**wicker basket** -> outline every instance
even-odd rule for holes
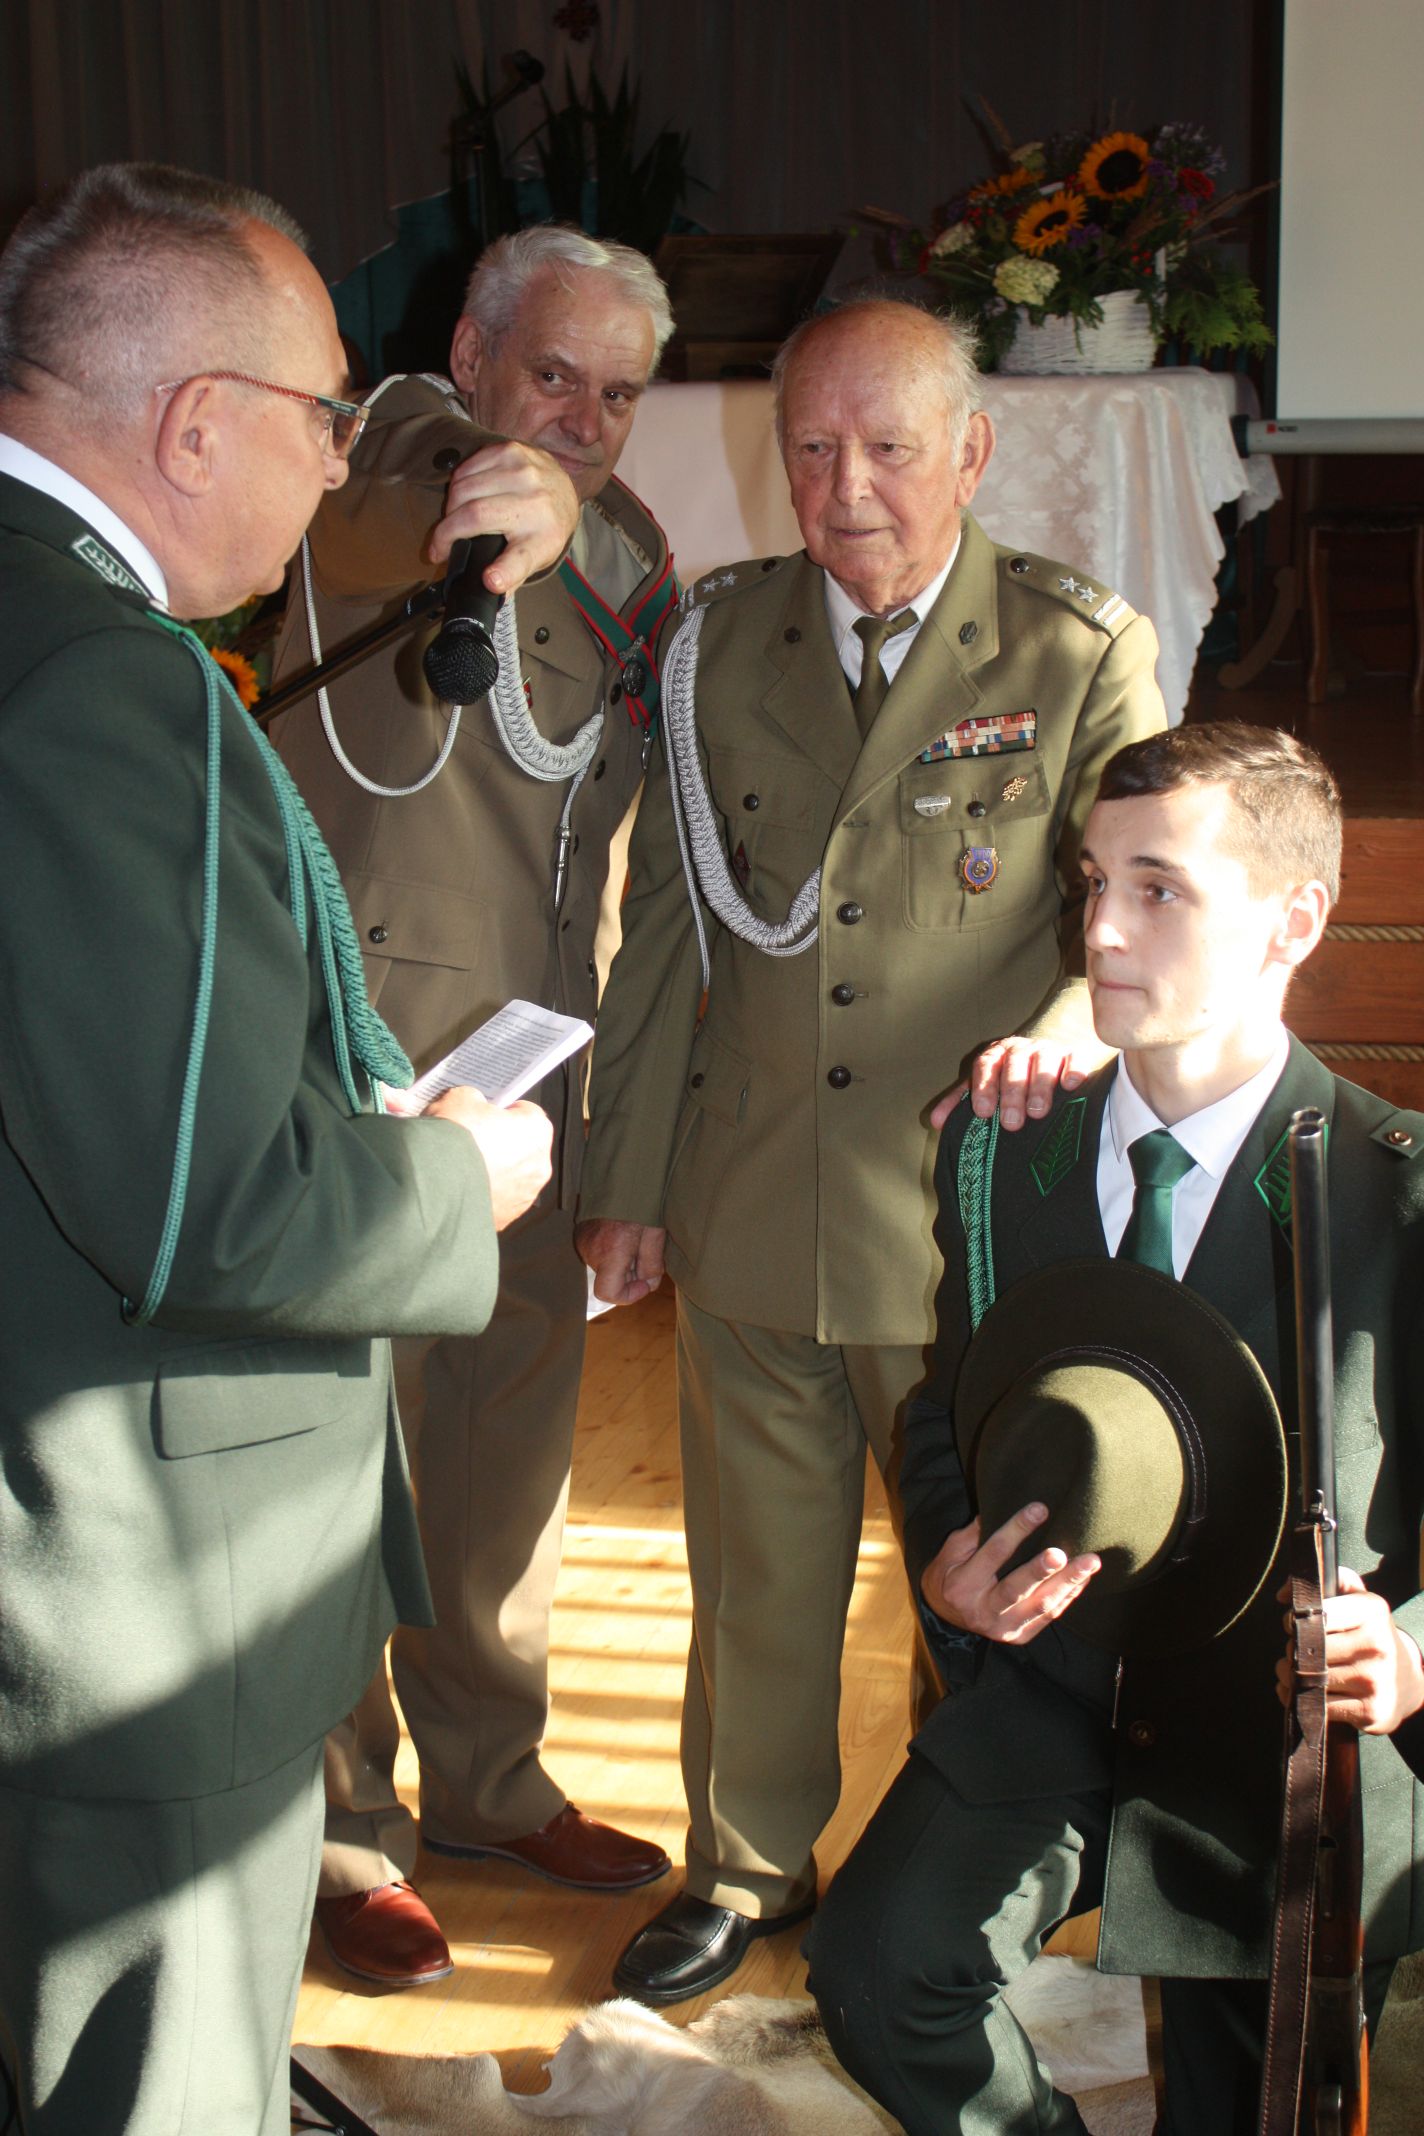
[[[1013,340],[998,362],[1000,372],[1020,375],[1123,373],[1143,372],[1153,365],[1157,348],[1147,304],[1137,291],[1113,291],[1098,299],[1104,316],[1100,326],[1077,322],[1072,316],[1050,317],[1040,326],[1031,325],[1021,306]]]

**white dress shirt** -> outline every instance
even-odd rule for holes
[[[864,653],[864,644],[854,627],[868,612],[861,610],[828,571],[823,573],[827,616],[839,661],[853,692],[860,682]],[[958,535],[944,567],[922,591],[901,606],[913,610],[917,621],[886,641],[881,653],[881,666],[889,686],[905,660],[923,622],[938,599],[959,552],[962,536]]]
[[[0,471],[47,495],[76,513],[110,546],[161,607],[168,608],[168,596],[165,575],[148,549],[102,499],[62,468],[13,437],[0,430]]]
[[[1199,1240],[1225,1175],[1284,1069],[1290,1048],[1288,1036],[1283,1026],[1269,1061],[1249,1080],[1219,1100],[1174,1124],[1169,1131],[1195,1161],[1179,1182],[1173,1195],[1173,1271],[1181,1279]],[[1125,1060],[1120,1060],[1104,1110],[1098,1157],[1097,1189],[1100,1214],[1109,1254],[1116,1255],[1131,1215],[1135,1186],[1128,1149],[1135,1140],[1165,1126],[1134,1086]]]

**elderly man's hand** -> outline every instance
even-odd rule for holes
[[[430,1104],[423,1117],[448,1119],[467,1129],[479,1148],[488,1174],[496,1230],[502,1230],[527,1211],[551,1176],[552,1122],[539,1106],[524,1100],[500,1108],[493,1105],[476,1089],[465,1086],[446,1090]]]
[[[586,1220],[575,1225],[574,1244],[582,1259],[595,1272],[594,1295],[605,1302],[621,1305],[636,1303],[658,1287],[663,1273],[666,1232],[661,1228],[613,1220]]]
[[[1002,1570],[1029,1534],[1047,1518],[1047,1507],[1031,1502],[982,1543],[979,1519],[950,1534],[921,1577],[921,1593],[936,1615],[957,1628],[1006,1645],[1025,1645],[1073,1604],[1102,1563],[1094,1553],[1069,1560],[1061,1549],[1050,1547],[1003,1578]]]
[[[1327,1718],[1364,1733],[1388,1734],[1424,1707],[1424,1658],[1414,1640],[1397,1627],[1386,1598],[1367,1591],[1360,1575],[1341,1565],[1338,1577],[1339,1593],[1324,1602],[1327,1678]],[[1294,1689],[1293,1655],[1289,1653],[1276,1665],[1277,1695],[1288,1706]],[[1289,1586],[1277,1598],[1289,1602]]]
[[[1002,1127],[1015,1131],[1028,1119],[1042,1118],[1050,1110],[1057,1087],[1070,1091],[1113,1057],[1114,1048],[1105,1047],[1095,1038],[1083,1037],[1069,1044],[1044,1038],[1009,1036],[986,1047],[975,1057],[967,1082],[962,1081],[934,1104],[929,1117],[932,1127],[940,1129],[968,1089],[975,1114],[988,1118],[998,1109]]]
[[[537,448],[512,441],[482,447],[454,470],[447,494],[446,513],[431,535],[427,551],[431,563],[444,563],[456,541],[497,533],[506,536],[506,549],[484,574],[484,582],[491,592],[514,593],[530,576],[559,562],[578,522],[579,505],[569,478],[552,457]]]

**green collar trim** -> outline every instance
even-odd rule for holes
[[[1029,1168],[1041,1195],[1046,1198],[1078,1161],[1087,1105],[1086,1097],[1078,1096],[1064,1107],[1039,1146]]]

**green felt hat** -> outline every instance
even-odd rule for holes
[[[1049,1516],[1010,1563],[1019,1565],[1052,1544],[1072,1556],[1094,1551],[1102,1567],[1063,1619],[1064,1627],[1095,1646],[1137,1658],[1200,1649],[1229,1628],[1255,1600],[1275,1561],[1284,1525],[1288,1486],[1285,1438],[1275,1398],[1254,1356],[1220,1314],[1187,1287],[1136,1263],[1093,1257],[1039,1270],[1005,1293],[985,1315],[965,1357],[955,1396],[955,1431],[968,1486],[986,1537],[1032,1500],[1046,1504]]]

